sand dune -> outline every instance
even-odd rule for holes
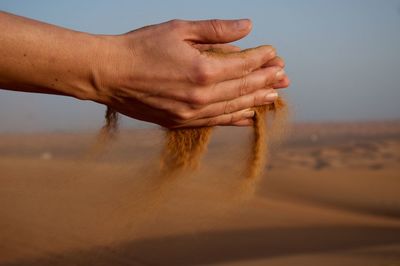
[[[65,133],[41,134],[4,134],[0,139],[0,265],[319,265],[398,265],[400,259],[400,122],[382,123],[336,124],[315,124],[297,125],[285,144],[273,153],[267,170],[253,198],[243,201],[233,196],[237,191],[234,186],[241,178],[241,162],[244,158],[248,131],[241,129],[219,129],[212,141],[209,152],[199,172],[171,180],[159,188],[155,170],[162,136],[161,131],[149,130],[125,131],[104,156],[95,160],[82,160],[93,136],[89,133],[69,134]]]

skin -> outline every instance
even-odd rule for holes
[[[138,29],[121,35],[94,35],[70,30],[3,12],[0,12],[0,87],[4,89],[70,96],[80,100],[88,100],[109,106],[119,112],[133,118],[150,122],[169,128],[226,125],[249,126],[255,113],[248,108],[271,103],[278,96],[273,90],[289,86],[289,80],[284,71],[284,61],[277,56],[274,48],[267,45],[243,51],[229,43],[245,37],[251,30],[251,21],[245,20],[171,21]],[[229,54],[222,56],[216,56],[209,53],[209,49],[220,49]]]

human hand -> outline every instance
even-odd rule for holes
[[[275,49],[269,45],[238,52],[238,48],[227,43],[243,38],[251,31],[251,24],[249,20],[233,21],[216,20],[195,22],[174,20],[169,22],[146,27],[118,36],[101,36],[103,48],[98,50],[100,55],[92,76],[96,94],[90,99],[108,106],[123,114],[138,119],[159,124],[168,128],[221,125],[249,125],[254,112],[248,109],[255,106],[272,103],[277,96],[271,88],[279,88],[288,87],[289,81],[283,70],[284,64],[282,59],[276,57]],[[208,52],[211,49],[221,49],[225,54]]]

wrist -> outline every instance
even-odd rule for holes
[[[88,87],[79,94],[77,98],[88,100],[90,100],[104,104],[108,104],[113,96],[113,92],[115,89],[123,86],[122,78],[124,75],[123,73],[131,70],[132,56],[131,54],[127,54],[127,51],[123,36],[115,35],[90,35],[92,46],[93,47],[90,52],[90,58],[89,60],[87,81]]]
[[[83,33],[78,32],[76,45],[79,46],[71,49],[75,50],[72,61],[69,68],[63,70],[66,74],[66,78],[64,86],[59,86],[61,91],[65,90],[66,94],[75,98],[82,100],[88,100],[97,101],[102,85],[101,77],[102,73],[102,65],[104,65],[104,55],[106,46],[104,43],[104,38],[98,35]]]

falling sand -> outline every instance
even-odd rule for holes
[[[287,108],[285,103],[281,97],[278,97],[273,104],[256,107],[254,108],[255,112],[253,127],[253,135],[249,152],[248,162],[245,171],[245,178],[240,180],[237,189],[237,196],[242,197],[252,196],[255,190],[255,186],[261,176],[266,165],[267,157],[269,153],[269,146],[273,140],[281,140],[284,133],[285,126],[287,121]],[[268,125],[274,123],[274,128]]]
[[[164,175],[176,174],[178,171],[191,170],[195,170],[198,166],[202,155],[207,148],[212,129],[211,127],[201,127],[199,128],[193,128],[173,129],[166,131],[166,141],[164,149],[162,153],[161,162],[161,170]]]
[[[175,176],[188,171],[192,171],[199,167],[201,157],[205,152],[211,136],[212,127],[201,127],[195,128],[170,129],[166,130],[165,139],[166,137],[165,145],[161,155],[161,176]],[[255,112],[253,127],[253,134],[248,158],[248,162],[245,168],[245,178],[242,185],[247,191],[249,187],[253,187],[256,182],[261,175],[266,163],[266,157],[268,154],[268,142],[267,138],[280,137],[282,128],[286,119],[286,105],[280,96],[273,104],[253,108]],[[105,116],[105,124],[98,135],[97,142],[93,150],[97,153],[103,149],[110,140],[114,139],[118,128],[118,113],[111,108],[107,108]],[[277,124],[273,131],[271,126],[267,131],[267,123],[271,122]]]
[[[247,178],[254,179],[260,176],[265,166],[266,161],[266,157],[268,153],[267,144],[268,146],[267,135],[267,115],[272,112],[273,116],[274,122],[284,122],[285,116],[278,116],[278,112],[285,112],[284,108],[287,107],[282,99],[283,98],[278,98],[273,104],[267,105],[262,106],[254,108],[255,112],[253,127],[253,140],[251,144],[250,155],[248,165],[247,174]],[[281,124],[278,130],[282,130]],[[272,133],[268,135],[272,138]]]
[[[95,143],[90,149],[86,157],[89,159],[98,157],[99,155],[103,153],[105,148],[110,142],[116,138],[118,131],[119,121],[118,114],[115,110],[110,107],[107,107],[105,114],[105,123],[98,134],[96,138],[96,142]]]
[[[212,127],[201,127],[199,128],[189,128],[168,130],[166,134],[166,142],[161,160],[162,171],[167,174],[183,170],[195,170],[198,166],[202,155],[206,149],[210,138]],[[256,179],[261,173],[265,165],[265,157],[267,153],[266,115],[271,111],[274,115],[274,120],[281,120],[285,118],[281,116],[278,117],[274,114],[279,110],[284,111],[285,104],[280,97],[272,104],[253,108],[255,112],[253,127],[253,138],[246,173],[247,178],[252,179]]]

